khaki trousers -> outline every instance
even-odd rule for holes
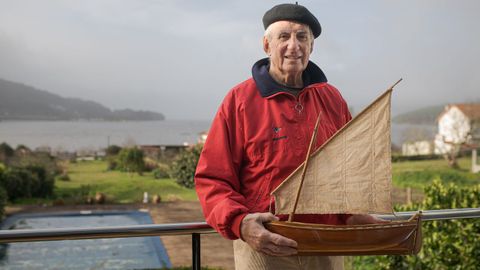
[[[275,257],[263,254],[255,251],[245,242],[240,239],[233,241],[235,268],[237,270],[305,270],[309,269],[330,270],[343,270],[344,268],[343,256],[299,256]]]

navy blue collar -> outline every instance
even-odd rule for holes
[[[262,97],[267,97],[280,92],[290,92],[293,88],[278,83],[269,75],[269,58],[263,58],[255,63],[252,68],[252,75],[255,82],[259,90]],[[316,65],[310,61],[302,75],[304,86],[303,88],[312,84],[324,82],[327,82],[327,78],[321,69]]]

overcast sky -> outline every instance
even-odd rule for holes
[[[234,1],[100,0],[44,0],[0,0],[0,78],[23,83],[67,97],[75,97],[97,101],[113,109],[128,108],[158,111],[164,113],[168,119],[211,119],[227,91],[235,85],[251,76],[251,65],[259,59],[265,57],[261,43],[263,32],[262,17],[265,11],[282,1],[258,1],[254,0]],[[426,106],[446,103],[480,101],[480,15],[480,0],[406,0],[318,1],[298,1],[315,14],[323,27],[322,35],[316,39],[311,60],[323,69],[331,83],[340,89],[347,102],[358,112],[399,78],[405,78],[393,94],[393,110],[395,114]]]

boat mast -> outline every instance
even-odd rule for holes
[[[307,167],[310,159],[310,155],[312,150],[312,147],[316,138],[317,130],[318,132],[318,127],[321,117],[321,112],[320,112],[315,125],[314,130],[313,130],[311,139],[304,164],[301,176],[301,180],[296,194],[294,206],[292,211],[289,215],[288,221],[290,222],[293,221],[293,217],[296,210],[299,198],[299,196],[301,191],[305,176]]]

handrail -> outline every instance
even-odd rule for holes
[[[116,226],[102,227],[65,228],[45,229],[30,229],[8,230],[0,230],[0,243],[26,242],[45,241],[68,240],[92,239],[107,238],[122,238],[133,237],[156,236],[181,235],[186,235],[191,234],[192,238],[192,270],[201,270],[200,243],[200,234],[216,233],[206,222],[191,222],[189,223],[154,224],[146,225]]]
[[[42,229],[0,230],[0,243],[27,242],[65,240],[86,239],[115,238],[149,236],[178,235],[216,233],[206,222],[188,222],[186,223],[154,224],[144,225],[97,227]],[[422,220],[426,221],[450,219],[471,218],[480,218],[480,208],[463,208],[461,209],[428,210],[422,211]],[[409,211],[407,212],[398,212],[393,215],[378,215],[378,217],[388,220],[401,220],[408,219],[418,211]]]
[[[44,229],[29,229],[7,230],[0,230],[0,243],[25,242],[45,241],[68,240],[90,239],[113,238],[139,237],[146,236],[186,235],[195,233],[197,234],[216,233],[206,222],[191,222],[189,223],[155,224],[143,225],[118,226],[98,227],[66,228]]]
[[[111,238],[121,238],[132,237],[155,236],[180,235],[192,234],[192,269],[196,270],[200,270],[200,234],[216,233],[206,222],[190,222],[188,223],[154,224],[146,225],[117,226],[101,227],[73,228],[37,229],[0,230],[0,243],[26,242],[45,241],[68,240]],[[422,211],[422,220],[427,221],[451,219],[476,218],[480,218],[480,208],[465,208],[461,209],[430,210]],[[410,211],[406,212],[398,212],[393,215],[377,215],[381,218],[388,220],[402,220],[407,219],[414,215],[418,211]]]
[[[149,236],[182,235],[216,233],[206,222],[190,222],[188,223],[154,224],[144,225],[117,226],[99,227],[67,228],[41,229],[0,230],[0,243],[25,242],[46,241],[65,240],[88,239],[111,238],[119,238]],[[480,218],[480,208],[464,208],[460,209],[426,210],[422,212],[422,221],[470,218]],[[409,218],[414,215],[418,211],[409,211],[405,212],[396,212],[395,215],[378,215],[378,217],[388,220],[404,220]]]
[[[445,220],[453,219],[476,218],[480,218],[480,208],[461,208],[457,209],[450,209],[415,211],[396,212],[394,215],[376,215],[382,219],[391,220],[407,220],[420,211],[421,211],[422,215],[422,221],[426,221]]]

